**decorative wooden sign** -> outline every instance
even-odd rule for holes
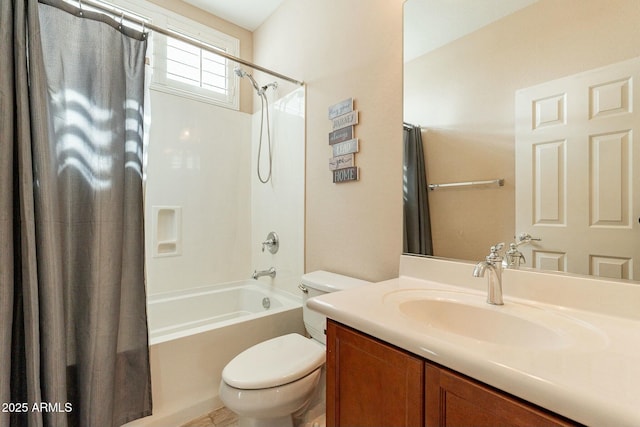
[[[355,154],[348,154],[346,155],[339,156],[329,159],[329,169],[334,170],[349,167],[355,166]]]
[[[359,180],[359,169],[355,164],[355,155],[359,150],[359,142],[355,135],[355,127],[358,123],[358,110],[354,110],[354,99],[350,98],[328,107],[328,117],[331,122],[331,131],[329,134],[329,144],[332,150],[333,156],[329,161],[329,168],[332,172],[333,179],[333,183],[341,183]]]
[[[355,153],[359,151],[358,139],[351,139],[351,140],[332,145],[333,155],[334,157],[341,156],[347,154]]]
[[[356,125],[358,122],[358,109],[332,119],[332,129],[333,131],[344,128],[344,127]]]
[[[329,135],[329,144],[331,145],[351,139],[354,137],[354,126],[350,126],[331,132]]]
[[[345,168],[339,169],[333,171],[333,183],[339,183],[353,181],[357,181],[359,177],[359,171],[357,167],[349,167]]]
[[[330,120],[347,113],[353,111],[353,98],[350,98],[333,105],[328,108],[328,117]]]

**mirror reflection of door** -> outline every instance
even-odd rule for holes
[[[639,201],[633,198],[633,183],[639,182],[640,174],[632,166],[638,163],[639,144],[633,136],[640,128],[639,97],[640,57],[535,86],[516,91],[516,230],[541,239],[519,247],[530,266],[547,270],[568,271],[611,278],[638,280],[640,256],[640,225],[637,217],[640,213]]]

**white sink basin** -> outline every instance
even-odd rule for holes
[[[589,325],[560,313],[527,304],[508,301],[502,306],[497,306],[486,303],[486,297],[478,294],[437,290],[407,290],[393,292],[385,296],[385,304],[390,304],[422,331],[438,331],[498,345],[526,348],[547,349],[556,349],[579,345],[593,345],[599,343],[604,345],[605,341],[602,335]]]

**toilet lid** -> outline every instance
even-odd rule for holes
[[[222,377],[225,383],[232,387],[243,389],[260,389],[274,387],[293,382],[309,374],[324,364],[325,360],[325,347],[319,343],[296,333],[292,333],[265,341],[253,346],[239,354],[227,364],[222,373]]]

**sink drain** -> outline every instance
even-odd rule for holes
[[[262,304],[263,308],[268,309],[270,308],[271,304],[270,299],[268,297],[264,297],[262,301]]]

